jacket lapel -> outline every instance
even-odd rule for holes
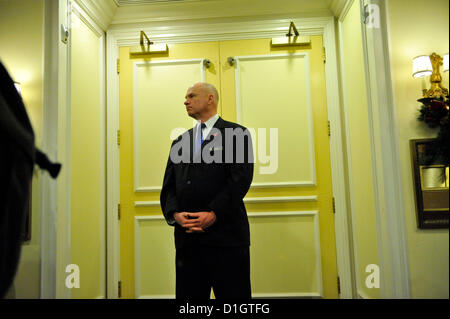
[[[216,135],[218,129],[223,135],[222,129],[224,128],[224,120],[220,117],[219,117],[213,127],[204,141],[202,145],[202,150],[204,146],[204,145],[208,143],[212,140],[213,140]],[[223,139],[223,136],[222,137]]]

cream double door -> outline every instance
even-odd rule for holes
[[[253,183],[245,199],[250,222],[251,240],[251,274],[253,297],[313,297],[338,298],[334,223],[332,204],[331,177],[322,40],[321,36],[312,36],[310,46],[294,49],[271,49],[270,39],[243,40],[169,45],[168,54],[138,59],[130,58],[128,46],[120,48],[120,192],[121,214],[120,226],[121,248],[121,285],[123,298],[172,298],[175,291],[175,253],[172,227],[167,226],[158,203],[166,163],[172,139],[193,126],[193,120],[187,116],[183,103],[187,88],[195,82],[206,81],[216,86],[220,94],[219,113],[224,119],[240,123],[252,131],[255,155],[255,167]]]

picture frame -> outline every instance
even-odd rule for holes
[[[427,162],[427,149],[436,139],[412,139],[410,144],[415,195],[416,216],[418,228],[423,229],[436,229],[449,228],[449,164],[438,160],[431,163]]]

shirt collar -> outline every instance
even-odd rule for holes
[[[206,129],[210,129],[214,126],[216,122],[219,118],[219,116],[216,112],[216,114],[210,118],[205,122],[204,122],[206,126]]]

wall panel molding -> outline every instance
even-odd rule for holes
[[[284,182],[276,182],[252,183],[250,187],[252,189],[258,189],[277,188],[300,187],[312,187],[316,186],[316,183],[312,181],[288,181]],[[140,186],[134,189],[136,190],[134,191],[142,193],[149,192],[160,192],[162,188],[161,186]]]
[[[299,202],[317,202],[318,196],[315,195],[311,196],[288,196],[266,197],[248,197],[244,198],[244,203],[248,204],[249,203],[255,204],[256,203],[276,203]],[[160,207],[160,201],[135,201],[134,204],[135,207]]]
[[[280,212],[276,211],[268,212],[249,212],[248,215],[249,219],[256,218],[283,217],[313,217],[315,257],[316,255],[315,263],[317,287],[317,291],[305,292],[289,292],[291,293],[273,291],[269,293],[254,293],[252,297],[259,298],[323,298],[323,292],[322,271],[321,262],[321,251],[319,225],[319,212],[315,210],[316,211],[296,211]],[[138,299],[170,299],[175,298],[175,295],[149,295],[141,294],[141,286],[140,281],[141,275],[140,270],[140,239],[139,228],[141,222],[150,221],[164,221],[164,217],[161,215],[149,215],[145,216],[135,216],[134,220],[135,226],[135,297]]]
[[[311,180],[303,181],[297,181],[279,182],[275,181],[266,183],[252,183],[251,188],[263,188],[284,187],[295,186],[293,187],[312,186],[316,186],[316,172],[315,151],[314,124],[312,107],[311,88],[310,84],[311,80],[309,61],[310,61],[308,52],[303,52],[299,53],[279,54],[258,55],[240,56],[234,57],[236,65],[235,71],[236,107],[237,123],[242,124],[243,112],[243,107],[241,102],[242,98],[242,89],[241,91],[242,78],[241,65],[243,61],[272,60],[292,58],[304,58],[305,76],[306,106],[307,113],[308,129],[309,155],[309,159],[310,163],[309,172]]]
[[[167,65],[176,67],[178,65],[197,65],[200,70],[200,82],[204,82],[206,77],[206,71],[204,63],[204,59],[181,59],[177,60],[148,61],[144,62],[133,62],[133,108],[134,112],[133,116],[134,122],[133,128],[134,140],[133,139],[134,146],[133,150],[134,170],[134,192],[157,192],[161,191],[162,187],[153,185],[139,185],[139,177],[143,175],[140,170],[139,162],[140,146],[139,142],[140,138],[139,133],[139,107],[138,100],[139,102],[138,94],[139,96],[138,88],[139,84],[138,81],[139,77],[138,74],[139,68],[145,68],[155,66]]]

